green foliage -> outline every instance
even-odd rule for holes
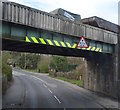
[[[55,77],[58,79],[69,82],[73,84],[75,84],[81,87],[83,87],[83,80],[76,80],[70,79],[63,77]]]
[[[6,75],[7,76],[7,80],[10,81],[12,80],[12,68],[10,66],[3,64],[2,67],[2,73]]]
[[[76,65],[72,64],[69,64],[67,58],[66,57],[54,56],[53,55],[52,60],[50,64],[50,68],[54,69],[58,72],[65,72],[70,71],[76,68]]]
[[[50,75],[53,75],[55,77],[62,77],[66,78],[70,80],[84,80],[85,67],[85,63],[84,59],[80,58],[71,57],[67,57],[67,62],[65,66],[63,62],[64,67],[63,65],[62,69],[63,68],[62,70],[55,71],[57,72],[52,71],[51,70]],[[54,66],[54,69],[56,69],[56,65],[59,65],[58,62],[56,61],[54,60],[52,60],[52,64],[51,66],[52,70]],[[63,71],[64,68],[65,71]],[[55,59],[57,60],[57,58]],[[56,64],[55,62],[57,62]]]
[[[23,55],[25,54],[21,55],[18,61],[18,66],[23,69],[24,67],[25,69],[25,55]]]
[[[8,59],[12,58],[11,57],[10,53],[8,52],[2,52],[2,62],[6,64],[8,63]]]
[[[32,53],[23,53],[11,52],[12,58],[13,63],[14,63],[20,67],[20,68],[34,71],[34,70],[38,72],[44,73],[48,73],[49,72],[50,74],[54,74],[54,76],[60,76],[65,77],[69,79],[73,79],[77,80],[81,79],[80,77],[84,78],[84,74],[83,76],[85,70],[84,69],[85,65],[84,67],[84,59],[82,58],[70,57],[56,56],[52,56],[52,57],[48,55],[40,55]]]
[[[10,52],[2,52],[2,73],[6,75],[7,77],[8,82],[9,81],[12,80],[12,69],[8,64],[8,59],[12,58],[10,57],[12,56],[8,53]]]
[[[37,64],[40,59],[40,55],[36,54],[28,53],[22,53],[20,57],[19,58],[18,62],[18,66],[20,66],[20,68],[27,69],[36,69],[37,68]]]
[[[21,53],[19,52],[10,52],[11,56],[12,64],[14,67],[19,65],[19,61],[21,56]]]
[[[34,73],[38,72],[38,69],[24,69],[31,72],[36,72]]]
[[[34,54],[28,54],[26,58],[26,64],[27,68],[32,68],[33,69],[37,68],[37,64],[40,59],[40,55]]]
[[[74,70],[77,66],[76,64],[68,64],[67,67],[68,65],[67,72]]]
[[[41,60],[38,62],[37,66],[38,72],[44,73],[48,73],[49,71],[49,66],[51,58],[46,56],[42,56]]]
[[[65,71],[66,70],[66,66],[68,63],[66,57],[64,57],[54,56],[52,62],[50,63],[50,67],[56,70],[57,71]]]

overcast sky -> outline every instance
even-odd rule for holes
[[[66,10],[74,13],[82,15],[81,16],[81,18],[85,18],[93,16],[97,16],[105,19],[112,22],[117,24],[118,22],[118,1],[120,0],[9,0],[12,1],[19,3],[36,8],[43,11],[49,12],[53,10],[58,8],[62,8]]]

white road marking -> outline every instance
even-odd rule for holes
[[[26,76],[28,75],[18,72],[13,72],[13,75],[17,75],[15,76],[20,75],[26,75]]]
[[[25,93],[28,94],[28,93],[27,89]]]
[[[44,84],[45,82],[45,84],[42,85],[47,88],[48,88],[48,91],[52,94],[53,93],[46,85],[46,84],[46,82],[41,79],[34,76],[31,77],[35,77],[33,78],[37,79],[43,82]]]
[[[66,110],[65,107],[64,110]]]
[[[54,95],[54,98],[60,103],[62,102],[57,98],[58,97]]]
[[[32,77],[38,80],[39,80],[47,85],[47,84],[48,83],[43,80],[35,76],[31,75],[29,76]],[[28,76],[28,75],[18,72],[13,72],[14,75],[23,75]]]
[[[47,84],[45,81],[42,80],[43,80],[34,76],[31,76],[34,77],[34,78],[39,80],[43,82],[43,86],[49,89],[48,90],[50,93],[54,93],[45,84]],[[58,103],[61,103],[61,101],[57,98],[57,96],[54,95],[54,98],[58,101]],[[45,84],[44,84],[45,83]]]
[[[48,91],[52,94],[53,93],[48,87]]]
[[[11,106],[15,106],[15,104],[11,104]]]
[[[43,86],[47,88],[47,87],[44,83]]]
[[[33,77],[34,77],[34,78],[39,80],[44,83],[47,84],[46,82],[39,78],[34,76],[30,76]]]
[[[36,79],[41,81],[42,83],[43,81],[43,86],[49,89],[47,90],[51,93],[53,93],[47,86],[46,87],[47,83],[41,79],[37,77],[34,76],[30,76]],[[60,103],[62,102],[57,98],[58,97],[54,95],[54,98]],[[26,75],[26,76],[28,75],[24,74],[17,72],[17,74],[24,75]],[[29,91],[26,91],[26,95],[28,92]],[[15,74],[16,76],[16,73],[14,73]],[[13,105],[15,104],[10,104]],[[44,85],[44,83],[45,83],[45,84]]]

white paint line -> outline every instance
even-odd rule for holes
[[[48,87],[48,91],[52,94],[53,93]]]
[[[57,96],[54,95],[54,98],[60,103],[61,103],[59,99],[58,100]]]
[[[66,110],[65,107],[64,110]]]
[[[28,75],[18,72],[13,72],[13,75],[26,75],[26,76]]]
[[[28,93],[27,89],[25,93],[28,94]]]
[[[43,86],[47,88],[47,87],[44,83]]]
[[[43,84],[43,86],[49,89],[46,85],[47,85],[47,83],[41,79],[37,77],[33,76],[30,76],[36,79],[41,81]],[[50,92],[52,92],[51,89]]]
[[[15,104],[11,104],[11,106],[15,106]]]
[[[46,82],[39,78],[34,76],[30,76],[36,78],[37,79],[46,84],[48,84]]]

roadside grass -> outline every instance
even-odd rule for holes
[[[53,75],[49,75],[50,77],[62,80],[68,82],[69,82],[76,85],[80,87],[83,87],[83,80],[76,80],[70,79],[63,77],[54,77]]]
[[[68,82],[69,82],[76,85],[80,87],[83,87],[83,80],[76,80],[70,79],[63,77],[57,77],[59,76],[55,77],[54,76],[49,74],[49,76],[53,78],[54,78]],[[37,72],[38,74],[38,69],[24,69],[31,72]],[[44,74],[48,74],[49,73],[42,73]]]
[[[37,69],[23,69],[30,72],[40,73],[47,74],[49,74],[44,72],[39,72],[39,70]]]
[[[38,69],[24,69],[27,71],[34,72],[38,72]]]

